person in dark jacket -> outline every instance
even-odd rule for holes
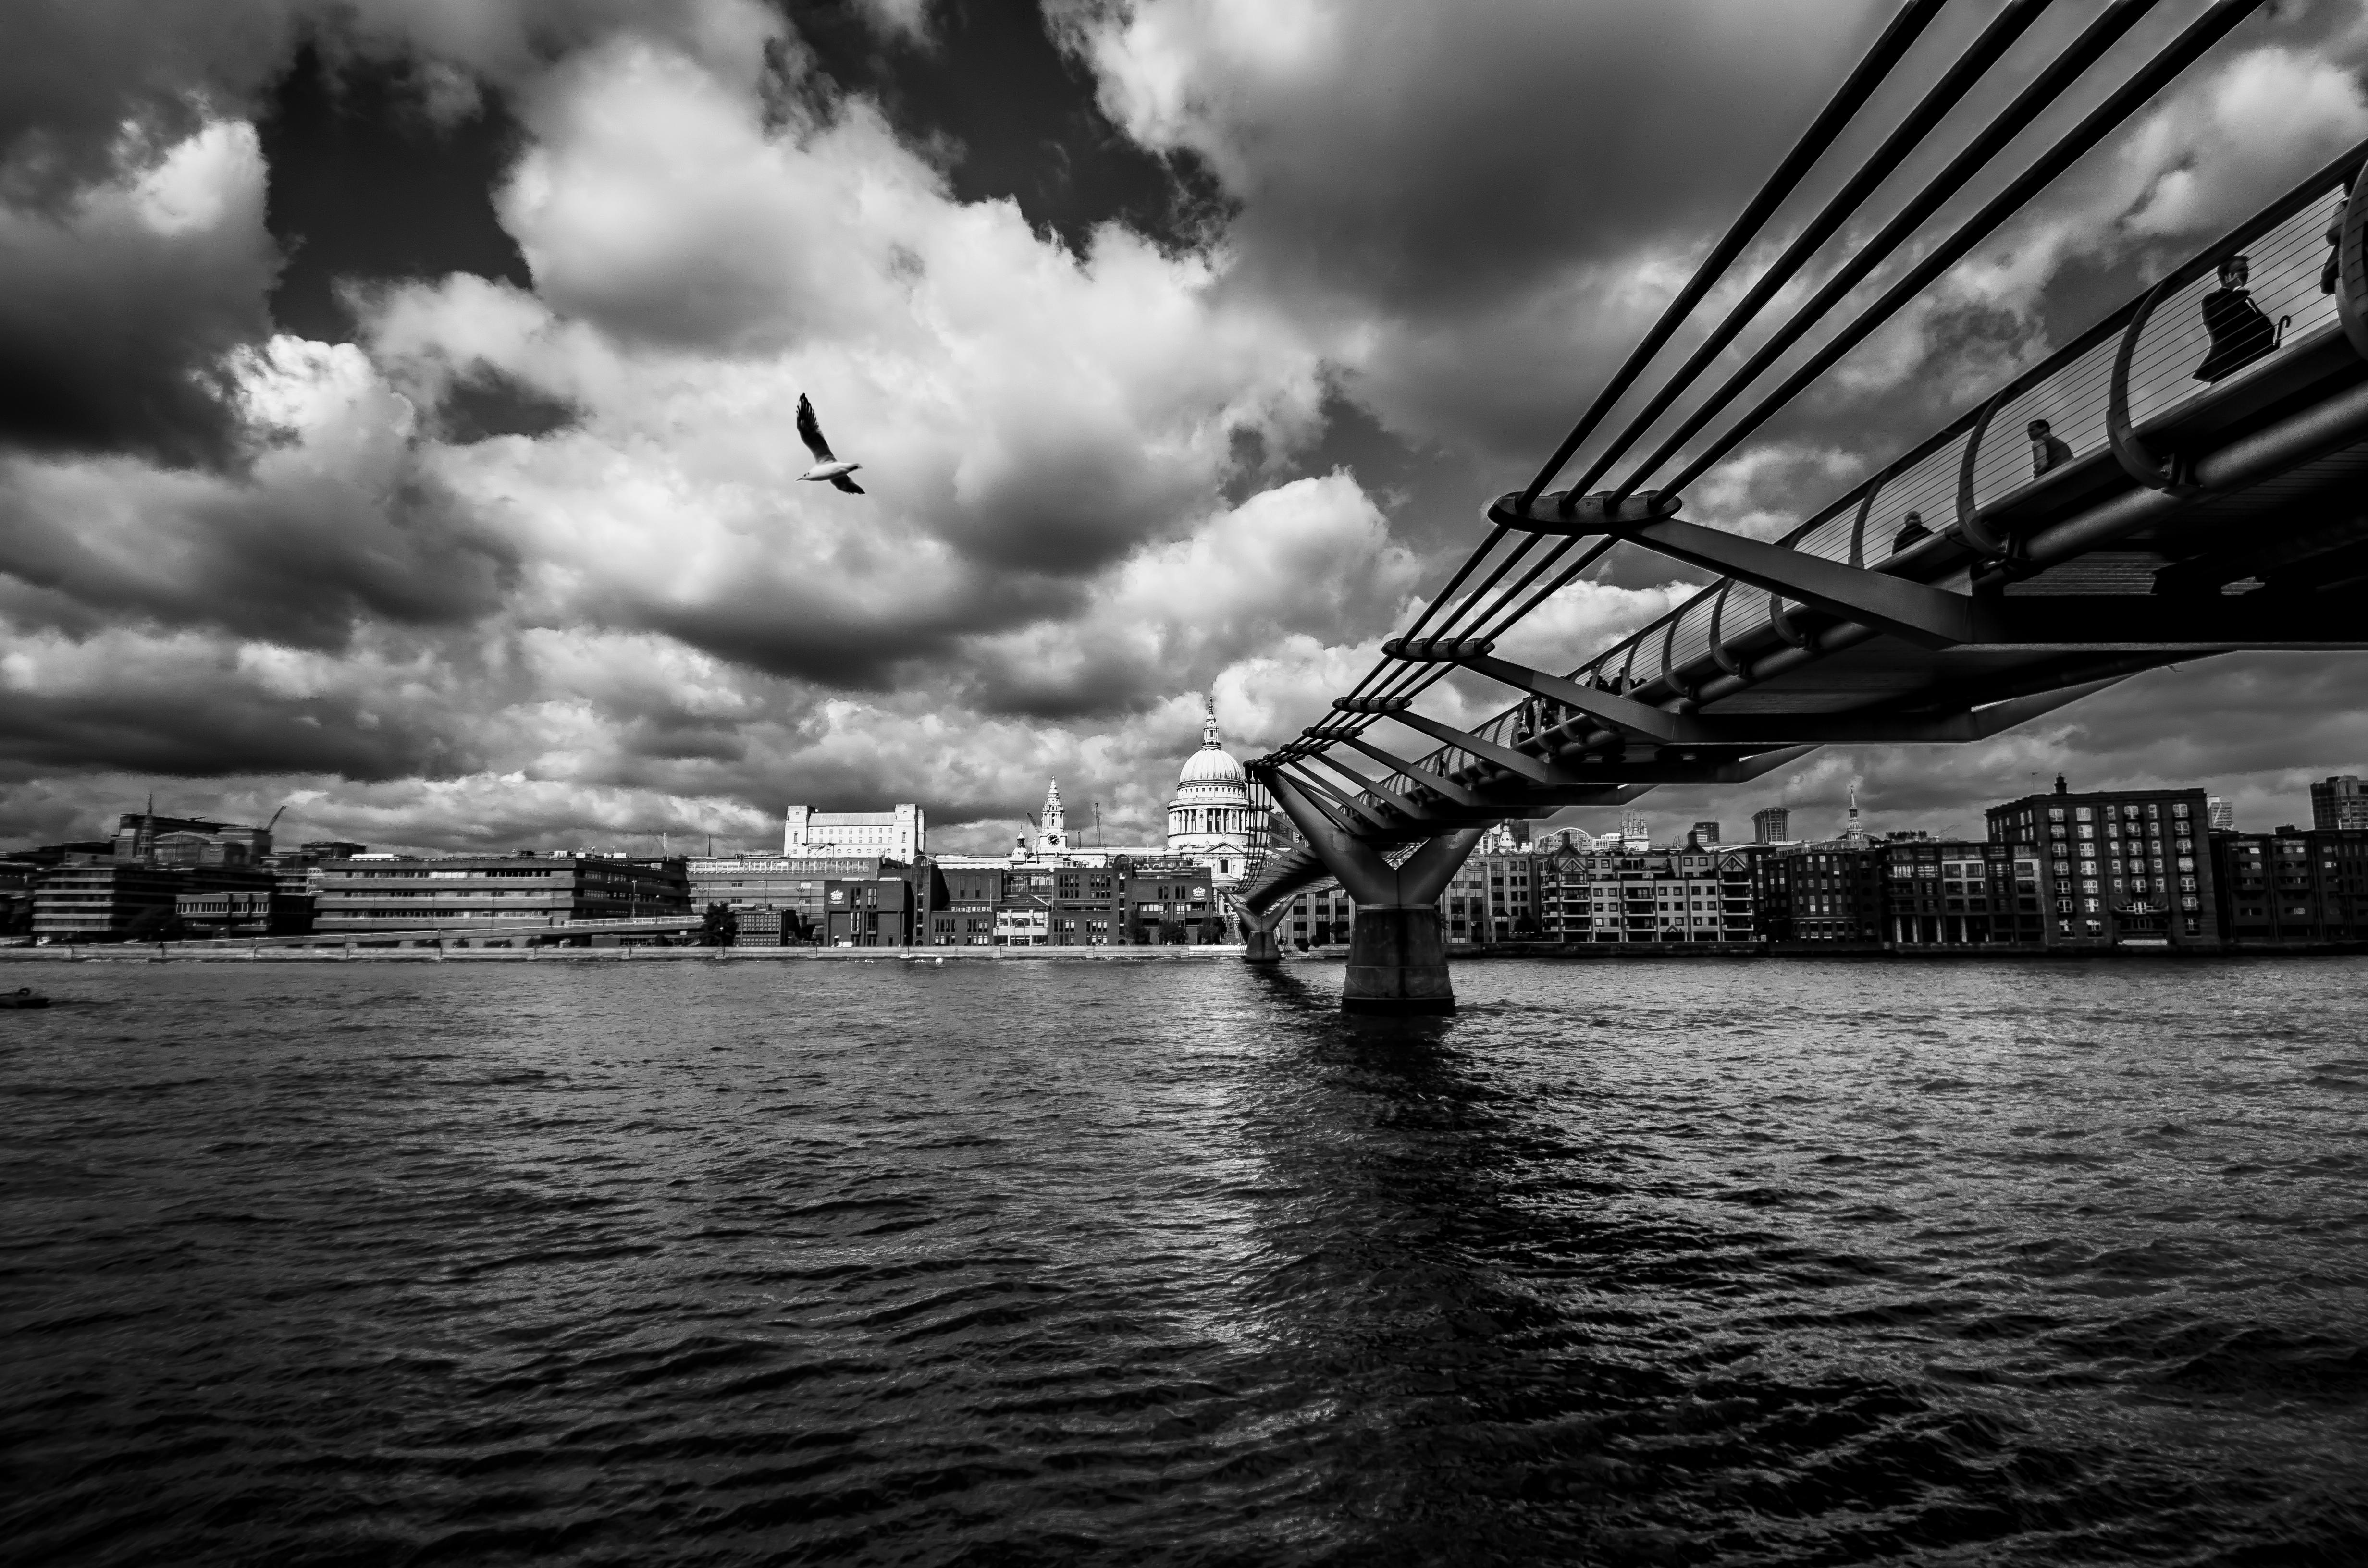
[[[2323,267],[2320,281],[2320,292],[2332,295],[2339,280],[2342,228],[2348,207],[2347,199],[2338,202],[2331,217],[2326,237],[2330,248],[2330,253]]]
[[[2032,447],[2033,478],[2040,476],[2070,460],[2074,455],[2068,444],[2053,436],[2049,421],[2035,418],[2028,424],[2027,432]]]
[[[2210,351],[2192,375],[2197,380],[2214,383],[2271,352],[2277,346],[2277,329],[2253,301],[2247,288],[2249,272],[2248,259],[2240,254],[2225,258],[2218,266],[2220,289],[2204,296],[2200,305],[2203,323],[2211,340]]]
[[[1918,541],[1930,536],[1931,530],[1924,524],[1919,512],[1910,511],[1906,515],[1894,540],[1892,553],[1896,555]]]

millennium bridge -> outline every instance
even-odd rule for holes
[[[1446,1013],[1454,1004],[1435,901],[1489,824],[1629,801],[1656,784],[1747,781],[1827,744],[1973,742],[2154,668],[2238,650],[2368,647],[2368,257],[2363,257],[2365,142],[2312,174],[1772,542],[1679,520],[1686,487],[1828,376],[1837,363],[2236,31],[2261,0],[2214,3],[2132,66],[2115,48],[2157,5],[2124,0],[2099,8],[2035,74],[2012,82],[1993,70],[2048,8],[2048,0],[2009,0],[1889,128],[1859,127],[1873,145],[1721,317],[1697,317],[1714,287],[1846,133],[1951,0],[1908,0],[1530,483],[1486,508],[1486,532],[1446,585],[1325,720],[1249,767],[1306,841],[1270,858],[1237,894],[1254,962],[1280,958],[1272,930],[1296,892],[1336,880],[1357,903],[1342,1006],[1350,1012]],[[1619,548],[1646,551],[1717,577],[1674,611],[1560,675],[1498,657],[1496,644],[1560,589]],[[1994,74],[1989,95],[2007,97],[1863,243],[1845,244],[1789,314],[1733,347],[1905,161],[1931,144],[1959,102]],[[1508,689],[1513,705],[1466,731],[1421,712],[1426,690],[1467,674]],[[1996,189],[1945,233],[1931,222],[1953,198]],[[2045,146],[2009,158],[2022,132],[2058,105]],[[1672,341],[1689,348],[1682,363],[1656,369]]]

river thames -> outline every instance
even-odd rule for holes
[[[1454,1018],[1376,1026],[1338,1017],[1338,966],[1232,963],[44,965],[12,971],[62,999],[51,1011],[0,1013],[5,1157],[0,1529],[12,1562],[103,1563],[2359,1563],[2368,1538],[2368,960],[2234,963],[1464,963]]]

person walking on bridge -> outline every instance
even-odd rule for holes
[[[2032,448],[2033,477],[2038,477],[2072,460],[2074,454],[2068,444],[2052,434],[2050,421],[2033,418],[2027,426],[2027,433]]]
[[[2200,305],[2203,323],[2211,340],[2210,352],[2193,373],[2193,379],[2214,383],[2271,352],[2277,347],[2277,329],[2253,301],[2248,290],[2249,261],[2244,255],[2233,255],[2221,260],[2217,270],[2221,288],[2204,296]]]

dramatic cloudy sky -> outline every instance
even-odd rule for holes
[[[1244,754],[1315,720],[1468,543],[1486,497],[1520,483],[1879,27],[1890,6],[1850,0],[0,0],[0,843],[86,835],[154,791],[161,805],[394,847],[776,842],[780,805],[924,801],[946,846],[998,840],[1054,776],[1117,839],[1151,835],[1210,691]],[[1801,412],[1698,485],[1688,516],[1766,532],[1814,506],[2291,179],[2368,134],[2362,0],[2286,0],[2255,17]],[[1644,802],[1660,826],[1786,800],[1817,829],[1860,778],[1876,825],[1972,826],[1981,806],[2062,768],[2081,783],[2202,782],[2261,826],[2300,815],[2305,778],[2368,767],[2361,663],[2281,654],[2164,671],[1978,749],[1833,750],[1734,795],[1668,790]],[[1564,668],[1666,607],[1685,585],[1644,559],[1569,591],[1531,649]],[[810,393],[871,494],[794,484],[798,393]],[[1902,74],[1908,93],[1996,8],[1963,0]],[[2200,0],[2167,0],[2100,74],[2112,79],[2198,12]],[[2089,13],[2068,0],[2011,57],[2021,76]]]

